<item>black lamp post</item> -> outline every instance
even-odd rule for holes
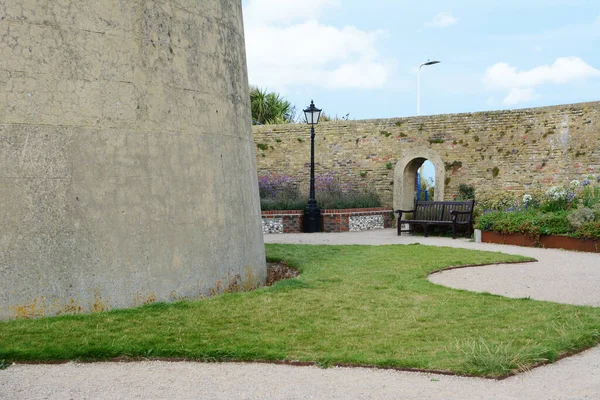
[[[309,233],[320,232],[321,213],[316,201],[315,194],[315,176],[314,169],[315,171],[314,158],[314,144],[315,132],[314,127],[319,121],[322,110],[315,107],[314,103],[311,99],[311,105],[306,109],[304,111],[307,124],[311,125],[311,164],[310,187],[310,191],[308,203],[304,215],[304,232]]]

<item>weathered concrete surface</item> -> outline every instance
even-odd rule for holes
[[[197,296],[237,281],[242,286],[261,282],[266,274],[250,116],[241,6],[240,0],[166,1],[119,0],[7,0],[0,2],[0,319],[131,306],[151,301]]]
[[[441,190],[445,199],[451,199],[461,183],[472,185],[479,191],[504,190],[523,193],[540,187],[544,188],[565,184],[575,179],[583,180],[590,174],[600,175],[600,102],[514,110],[353,121],[336,121],[321,123],[316,128],[315,151],[316,173],[337,173],[343,182],[351,182],[358,186],[373,186],[382,199],[384,205],[397,207],[412,201],[409,191],[414,185],[415,162],[428,159],[434,163],[436,172],[436,195]],[[293,176],[299,180],[301,188],[308,188],[310,143],[307,138],[309,131],[305,124],[253,126],[256,144],[267,150],[257,151],[258,174],[277,173]],[[327,104],[318,104],[326,110]]]

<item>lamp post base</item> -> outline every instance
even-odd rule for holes
[[[321,231],[321,212],[320,208],[316,207],[306,207],[304,214],[304,233],[313,233]]]

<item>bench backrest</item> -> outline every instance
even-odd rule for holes
[[[451,212],[452,210],[470,212],[470,214],[461,214],[457,215],[457,222],[470,222],[473,210],[474,200],[457,202],[443,201],[417,201],[415,209],[415,219],[419,220],[434,221],[452,221]]]

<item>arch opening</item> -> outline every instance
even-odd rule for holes
[[[396,165],[394,176],[394,209],[410,210],[414,208],[416,198],[439,201],[444,200],[444,185],[445,171],[444,164],[440,156],[429,148],[422,149],[413,149],[409,153],[404,155]]]
[[[435,180],[435,166],[429,160],[425,160],[419,168],[416,174],[415,185],[415,200],[423,200],[425,201],[434,199],[436,181]]]

